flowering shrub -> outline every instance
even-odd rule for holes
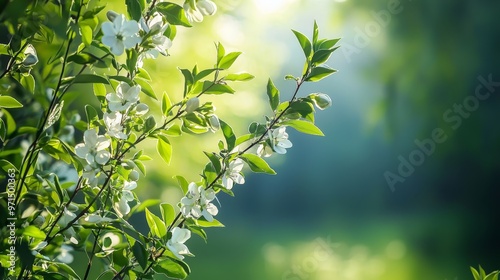
[[[223,226],[216,218],[219,210],[214,202],[221,192],[232,195],[234,186],[244,184],[244,165],[254,172],[276,174],[263,158],[286,153],[292,144],[287,133],[289,127],[308,134],[322,135],[321,130],[314,125],[315,108],[324,109],[331,105],[330,97],[321,93],[313,93],[300,98],[299,91],[304,82],[316,82],[336,72],[324,64],[335,50],[338,39],[319,39],[318,26],[314,24],[312,40],[294,30],[305,57],[303,72],[300,77],[286,76],[297,85],[290,100],[282,101],[279,91],[271,80],[266,84],[271,113],[264,121],[250,124],[248,134],[237,137],[228,123],[218,118],[215,107],[211,102],[201,103],[200,96],[233,94],[232,82],[252,80],[252,74],[229,71],[241,52],[227,52],[221,43],[216,44],[214,67],[206,69],[180,69],[184,78],[182,98],[174,101],[165,92],[159,99],[150,84],[152,78],[143,66],[143,60],[168,55],[168,49],[174,44],[178,26],[188,27],[217,11],[216,3],[208,0],[187,0],[182,6],[170,2],[126,0],[128,15],[107,11],[107,21],[100,23],[97,16],[106,8],[99,1],[65,0],[47,2],[13,1],[7,3],[2,18],[2,28],[8,31],[9,43],[0,45],[0,53],[7,62],[0,74],[0,169],[0,180],[6,187],[0,204],[2,241],[0,248],[0,278],[35,279],[88,279],[91,271],[102,270],[98,279],[152,279],[154,274],[162,274],[175,279],[185,279],[190,272],[184,256],[192,256],[186,244],[193,233],[206,239],[204,228]],[[169,164],[173,150],[169,138],[186,134],[202,134],[210,131],[223,134],[218,151],[204,152],[208,159],[198,182],[189,182],[181,176],[176,176],[184,195],[177,205],[159,204],[159,216],[150,211],[151,204],[141,204],[135,192],[139,177],[146,174],[144,162],[152,158],[135,147],[145,141],[153,141],[161,158]],[[88,94],[78,84],[91,85],[99,106],[85,105],[75,111],[68,106],[76,98],[69,93]],[[143,212],[149,228],[145,234],[128,221],[131,216]],[[74,251],[84,252],[88,260],[81,275],[74,270]],[[153,115],[146,104],[140,101],[146,97],[156,101],[161,105],[161,116]],[[51,52],[51,59],[39,61],[37,49]]]

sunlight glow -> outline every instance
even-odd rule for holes
[[[297,1],[295,0],[271,0],[273,1],[265,0],[253,0],[254,3],[259,11],[266,14],[271,14],[285,11],[289,5],[294,3]]]

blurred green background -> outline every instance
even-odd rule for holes
[[[301,93],[322,92],[331,95],[334,105],[329,110],[318,112],[317,121],[327,137],[312,137],[289,131],[294,147],[284,156],[274,156],[272,162],[278,176],[248,175],[244,186],[235,186],[235,199],[221,194],[218,218],[227,228],[208,230],[208,245],[195,235],[187,244],[196,257],[187,259],[193,271],[189,279],[249,279],[421,280],[472,279],[469,267],[481,264],[488,272],[500,268],[498,229],[498,158],[500,154],[499,103],[500,86],[482,87],[480,93],[490,95],[482,100],[473,97],[481,83],[479,77],[499,82],[500,2],[491,0],[472,1],[314,0],[219,0],[219,12],[192,29],[180,29],[169,56],[146,64],[151,70],[157,91],[167,91],[176,101],[180,98],[182,77],[176,67],[191,68],[195,62],[201,67],[211,67],[215,58],[213,42],[221,41],[228,51],[243,51],[244,55],[234,66],[234,70],[247,71],[257,76],[252,82],[239,85],[237,95],[215,99],[216,112],[241,135],[252,120],[262,120],[267,111],[265,85],[268,77],[274,78],[284,98],[292,94],[293,84],[282,79],[285,74],[299,75],[302,68],[302,53],[290,29],[295,29],[311,36],[313,20],[317,19],[321,37],[342,37],[341,46],[329,62],[339,73],[317,84],[307,85]],[[175,140],[175,158],[168,168],[158,160],[149,164],[148,175],[137,190],[141,198],[160,198],[174,204],[179,201],[181,194],[171,176],[180,174],[195,181],[206,161],[200,149],[212,151],[221,137],[220,133],[198,137],[186,136]],[[447,137],[426,155],[420,150],[415,142],[430,139],[437,128]],[[401,158],[415,162],[412,174],[406,177],[398,173]],[[391,189],[385,177],[385,171],[402,177]]]

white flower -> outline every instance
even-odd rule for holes
[[[187,255],[191,254],[188,248],[184,243],[191,237],[191,233],[188,229],[178,228],[180,227],[175,227],[172,231],[172,235],[171,239],[167,241],[167,246],[168,248],[175,256],[181,260],[185,258],[184,257],[183,255]]]
[[[159,13],[155,13],[153,18],[150,21],[148,25],[142,17],[140,22],[142,29],[147,33],[152,33],[151,42],[155,48],[148,50],[142,54],[145,58],[157,58],[160,53],[165,56],[167,55],[167,51],[172,45],[172,41],[167,37],[163,35],[168,27],[168,23],[163,24],[163,17]]]
[[[200,197],[199,189],[195,182],[191,182],[188,186],[188,191],[186,194],[186,196],[181,199],[181,212],[184,217],[193,217],[197,218],[201,216],[201,208],[198,204],[198,201]]]
[[[273,150],[271,146],[269,146],[267,142],[264,142],[260,144],[257,149],[257,154],[261,157],[269,157],[273,154]]]
[[[102,165],[108,162],[111,156],[110,152],[107,149],[111,143],[109,139],[102,135],[100,137],[95,129],[90,129],[84,132],[84,143],[77,144],[75,147],[75,152],[80,158],[85,159],[90,166],[95,166],[95,163]]]
[[[117,235],[111,232],[109,232],[104,235],[103,236],[101,240],[102,244],[102,249],[105,254],[106,256],[114,251],[114,247],[120,244],[121,240],[121,238]]]
[[[63,244],[60,248],[60,252],[58,256],[55,258],[59,261],[67,264],[72,263],[74,258],[74,257],[69,253],[73,251],[73,247]]]
[[[121,14],[116,16],[112,22],[107,22],[103,23],[101,28],[103,33],[102,42],[106,45],[110,47],[112,53],[116,55],[121,55],[124,51],[124,49],[128,49],[132,48],[137,44],[141,42],[141,39],[138,35],[139,27],[138,23],[134,20],[127,21],[124,16],[125,15]]]
[[[183,7],[185,11],[186,16],[189,22],[202,22],[203,20],[203,15],[197,8],[193,0],[189,0],[184,3]]]
[[[209,15],[213,15],[216,13],[217,9],[217,7],[215,3],[209,0],[198,0],[197,5],[198,10],[202,13],[201,14],[206,16]]]
[[[76,218],[76,214],[71,211],[75,211],[79,208],[71,204],[69,205],[70,209],[69,211],[65,206],[63,213],[59,220],[57,222],[58,225],[62,228],[66,227],[69,224]],[[73,227],[70,227],[64,231],[63,234],[66,240],[68,240],[72,243],[74,244],[78,244],[78,240],[75,238],[76,234],[75,229],[74,231]]]
[[[104,121],[105,124],[107,128],[107,132],[109,136],[114,137],[118,139],[127,139],[127,135],[123,132],[123,127],[121,123],[123,118],[123,115],[119,112],[114,112],[110,113],[104,113],[103,117]]]
[[[281,154],[285,154],[286,152],[286,148],[290,148],[292,147],[292,143],[288,140],[288,135],[286,132],[286,128],[287,127],[283,126],[273,130],[271,136],[270,135],[272,146],[273,144],[273,149],[276,153]]]
[[[218,215],[218,208],[210,202],[215,199],[215,192],[211,189],[207,190],[202,186],[198,186],[193,182],[189,184],[188,189],[186,196],[181,199],[181,212],[184,217],[192,217],[196,219],[200,218],[202,216],[209,222],[213,221],[213,216]]]
[[[108,101],[108,106],[111,112],[120,111],[125,111],[130,108],[133,104],[139,101],[139,94],[142,88],[138,85],[130,87],[126,82],[120,82],[116,89],[116,92],[106,94],[106,98]]]
[[[134,181],[130,181],[132,182],[125,181],[124,184],[121,195],[120,200],[114,204],[114,208],[117,213],[120,217],[122,217],[130,212],[130,207],[128,204],[129,201],[133,201],[135,199],[132,190],[136,188],[138,184]]]
[[[231,162],[230,162],[228,167],[222,178],[222,183],[225,188],[229,190],[232,189],[234,183],[240,184],[244,184],[245,181],[243,176],[240,173],[244,165],[244,161],[242,159],[238,158]]]

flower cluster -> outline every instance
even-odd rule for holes
[[[166,56],[168,50],[172,45],[172,41],[164,34],[169,25],[165,21],[161,14],[155,13],[149,22],[142,17],[139,22],[132,20],[127,20],[125,15],[110,11],[106,14],[110,22],[103,23],[101,28],[103,33],[102,43],[110,48],[111,53],[115,55],[122,55],[126,49],[131,49],[135,47],[139,44],[142,48],[138,60],[138,66],[142,66],[142,60],[145,58],[157,58],[159,54]]]
[[[209,222],[213,221],[213,216],[217,215],[218,211],[217,207],[211,202],[215,199],[215,194],[214,190],[210,189],[206,189],[202,186],[198,186],[196,183],[192,182],[188,185],[188,191],[186,195],[181,199],[181,212],[183,216],[187,218],[192,217],[196,219],[200,218],[202,216]]]
[[[269,157],[275,152],[279,154],[286,154],[286,149],[292,147],[292,144],[290,140],[288,140],[288,134],[285,126],[281,126],[281,127],[268,131],[268,136],[267,134],[268,140],[260,144],[257,150],[257,154],[262,157]]]

